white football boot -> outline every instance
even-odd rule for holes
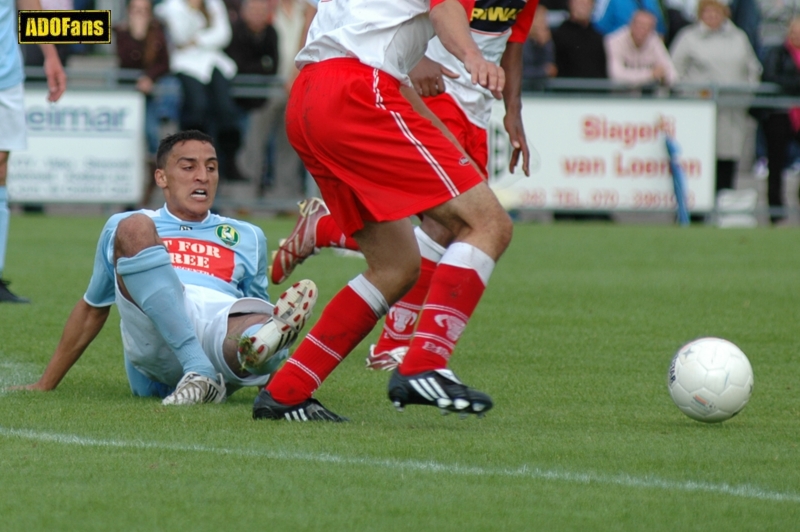
[[[274,306],[272,318],[259,329],[252,337],[243,337],[239,344],[238,359],[243,369],[255,374],[272,374],[286,358],[281,356],[275,357],[275,354],[288,347],[295,341],[312,312],[317,299],[317,288],[314,282],[309,280],[303,280],[296,283],[284,292],[278,299]]]

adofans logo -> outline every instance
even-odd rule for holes
[[[78,43],[99,44],[107,44],[111,42],[111,14],[109,10],[103,11],[96,10],[90,11],[62,10],[60,11],[19,11],[19,35],[18,40],[20,44],[74,44]]]

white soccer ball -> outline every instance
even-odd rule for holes
[[[752,392],[754,380],[752,368],[746,355],[734,344],[724,339],[708,337],[695,340],[685,345],[675,354],[669,367],[667,385],[673,401],[682,412],[693,419],[708,423],[724,421],[739,413],[749,401]]]

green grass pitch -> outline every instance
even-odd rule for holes
[[[53,393],[0,392],[0,530],[113,530],[443,530],[643,530],[650,531],[797,530],[800,525],[800,360],[797,347],[800,312],[800,233],[790,230],[719,230],[697,227],[556,224],[516,226],[514,239],[458,347],[451,366],[464,381],[492,395],[497,406],[483,419],[442,416],[435,409],[413,406],[397,414],[386,398],[387,375],[364,370],[364,355],[377,330],[326,381],[316,396],[333,410],[352,419],[348,424],[297,424],[251,420],[253,389],[240,392],[221,405],[168,409],[155,400],[132,398],[124,372],[116,310],[98,339]],[[15,291],[34,300],[30,306],[0,305],[0,388],[36,380],[50,357],[69,312],[88,284],[96,241],[104,218],[13,217],[6,273]],[[737,418],[709,426],[689,419],[673,406],[666,388],[666,369],[673,353],[691,338],[714,335],[734,341],[749,356],[756,376],[751,402]],[[319,310],[365,263],[325,251],[298,268],[294,278],[312,278],[320,287]],[[266,231],[271,246],[291,230],[292,221],[253,220]],[[274,285],[269,292],[275,298],[283,289]]]

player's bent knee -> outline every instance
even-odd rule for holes
[[[119,223],[116,230],[114,243],[115,253],[117,257],[123,256],[130,257],[135,255],[142,250],[153,246],[161,244],[153,221],[150,217],[143,214],[134,214]]]

